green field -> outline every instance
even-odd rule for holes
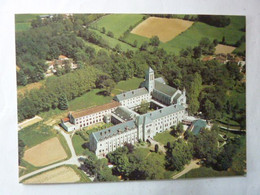
[[[171,136],[170,131],[166,131],[161,133],[156,134],[156,137],[155,135],[154,140],[164,145],[165,146],[166,146],[168,141],[169,142],[171,143],[175,140],[177,139],[172,135]]]
[[[77,155],[82,155],[85,150],[82,146],[82,144],[83,144],[87,141],[84,141],[80,135],[78,135],[74,134],[72,138],[72,140],[73,146]]]
[[[98,93],[104,91],[101,89],[94,89],[89,92],[88,92],[81,96],[70,101],[69,104],[69,110],[73,111],[86,108],[95,106],[100,105],[102,105],[108,103],[112,100],[112,97],[108,96],[99,95]]]
[[[133,50],[137,50],[137,48],[130,46],[130,45],[118,40],[118,39],[107,36],[107,35],[100,32],[98,30],[90,29],[90,31],[94,32],[103,38],[107,43],[111,49],[114,49],[118,43],[120,46],[122,51]]]
[[[189,47],[193,47],[198,45],[200,40],[205,37],[209,38],[212,42],[215,38],[216,39],[221,42],[224,35],[227,44],[234,44],[246,33],[241,30],[245,25],[245,17],[241,16],[230,16],[231,22],[227,27],[216,27],[200,22],[196,22],[187,30],[176,37],[170,41],[166,43],[160,43],[160,47],[164,49],[168,52],[173,52],[178,54],[180,50]],[[129,33],[125,39],[128,43],[134,44],[133,43],[136,39],[138,43],[137,45],[139,48],[144,41],[149,42],[148,38],[133,34]],[[244,51],[245,45],[243,42],[240,47],[235,51]]]
[[[115,38],[119,38],[121,36],[128,30],[130,26],[135,26],[144,19],[143,18],[144,15],[138,14],[110,14],[112,15],[107,15],[103,17],[95,22],[91,24],[91,27],[96,29],[100,31],[103,27],[106,29],[106,33],[109,31],[113,32]]]
[[[113,91],[112,90],[112,94],[116,94],[115,95],[122,93],[122,92],[131,90],[139,88],[140,83],[144,81],[145,80],[141,78],[137,78],[136,77],[123,81],[118,82]]]
[[[45,125],[41,122],[39,122],[35,124],[30,126],[23,129],[18,132],[19,139],[23,140],[25,145],[30,148],[36,145],[53,137],[55,137],[55,132],[52,128],[52,127]]]
[[[180,177],[178,179],[194,178],[207,177],[221,177],[232,176],[236,176],[237,174],[235,172],[231,171],[218,171],[214,170],[211,168],[203,167],[199,167],[201,168],[194,169],[192,170]]]
[[[16,14],[15,17],[15,28],[16,32],[26,31],[27,30],[31,28],[31,22],[32,20],[38,18],[36,17],[40,15],[41,14]]]

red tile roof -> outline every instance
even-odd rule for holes
[[[88,109],[86,109],[76,112],[72,112],[71,116],[72,115],[75,118],[77,118],[91,114],[96,113],[101,111],[106,110],[117,107],[121,105],[120,103],[116,101],[112,101],[112,102],[102,105],[93,107]]]
[[[65,122],[69,122],[70,119],[68,118],[63,118],[62,121]]]

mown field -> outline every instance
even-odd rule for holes
[[[140,83],[144,81],[145,80],[141,78],[137,78],[136,77],[123,81],[118,82],[113,91],[112,92],[113,95],[116,95],[122,93],[122,92],[131,90],[139,88]]]
[[[115,38],[119,38],[121,36],[128,30],[130,26],[134,26],[141,22],[144,15],[138,14],[110,14],[112,15],[107,15],[103,17],[95,22],[91,24],[91,27],[101,31],[103,27],[105,28],[106,32],[110,31],[113,32]]]

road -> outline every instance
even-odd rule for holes
[[[189,165],[185,165],[184,170],[173,176],[172,179],[176,179],[187,173],[191,170],[197,168],[198,168],[202,165],[199,165],[195,164],[201,160],[198,159],[196,160],[192,160],[190,164]]]
[[[37,170],[29,173],[20,177],[19,178],[19,182],[20,182],[25,179],[32,176],[45,171],[55,168],[59,166],[66,165],[77,165],[79,168],[80,164],[78,160],[79,157],[84,157],[82,156],[77,156],[74,149],[70,136],[71,135],[66,133],[57,125],[53,128],[63,135],[69,147],[71,154],[71,158],[67,160],[57,163],[53,164]]]

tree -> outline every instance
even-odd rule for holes
[[[159,46],[160,42],[159,37],[157,36],[153,36],[150,40],[150,45],[155,46]]]
[[[18,147],[19,157],[18,161],[19,159],[19,166],[20,164],[24,154],[24,149],[25,145],[23,141],[24,140],[19,139],[18,144],[19,149]]]
[[[205,162],[207,165],[216,163],[216,160],[218,152],[218,135],[216,132],[207,130],[208,129],[203,129],[199,135],[198,136],[194,136],[192,140],[190,140],[193,144],[194,156],[195,158],[204,159],[205,159]]]
[[[144,41],[140,48],[141,51],[147,50],[148,46],[148,44],[145,40],[145,43]]]
[[[178,171],[182,169],[185,164],[189,163],[192,158],[192,144],[190,143],[186,143],[181,139],[179,139],[173,143],[172,149],[168,149],[167,151],[166,160],[166,168],[173,171],[176,170]]]
[[[105,27],[102,27],[102,33],[105,34],[106,32],[106,31]]]
[[[139,109],[138,107],[138,111],[140,114],[144,114],[147,113],[149,109],[150,103],[145,100],[144,99],[141,103]]]
[[[115,46],[115,51],[119,53],[120,52],[122,51],[121,46],[122,45],[118,44]]]
[[[209,119],[214,119],[216,116],[216,112],[217,112],[215,108],[214,103],[213,103],[208,99],[206,99],[206,100],[203,106],[204,106],[204,110],[203,110],[206,118]]]
[[[107,79],[103,81],[101,85],[106,91],[106,95],[110,95],[116,84],[112,79]]]
[[[17,84],[19,85],[23,85],[24,87],[27,83],[28,82],[27,77],[22,69],[18,72],[17,73]]]
[[[167,142],[167,148],[170,149],[171,147],[171,146],[170,142]]]
[[[109,31],[108,32],[107,34],[108,36],[113,38],[114,36],[113,32]]]
[[[222,42],[220,43],[225,44],[226,43],[225,38],[225,36],[222,37]]]
[[[64,110],[68,109],[68,102],[67,98],[65,94],[62,94],[59,98],[59,103],[58,108],[62,110]]]
[[[137,40],[135,40],[133,44],[134,47],[137,47]]]
[[[158,148],[159,148],[158,144],[155,144],[155,152],[158,153]]]
[[[176,130],[178,134],[178,135],[182,134],[184,130],[183,124],[179,122],[177,126]]]
[[[201,47],[199,45],[198,47],[194,47],[193,50],[193,57],[196,58],[196,59],[201,57],[202,53]]]
[[[213,41],[214,46],[217,46],[219,42],[217,41],[219,40],[215,39]]]

